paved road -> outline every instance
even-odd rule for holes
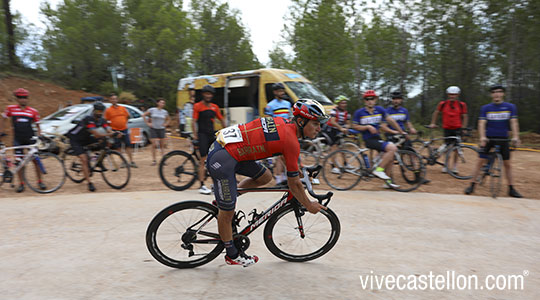
[[[1,225],[0,250],[0,299],[254,299],[493,299],[540,299],[540,200],[471,197],[414,193],[376,192],[339,192],[331,204],[341,220],[342,234],[335,248],[325,256],[309,263],[288,263],[276,258],[264,248],[261,228],[251,236],[252,245],[248,252],[259,255],[261,262],[247,269],[225,265],[221,257],[202,267],[188,270],[176,270],[157,263],[146,250],[144,236],[147,224],[160,209],[176,201],[191,199],[209,199],[192,192],[162,192],[104,193],[76,195],[52,195],[0,200]],[[524,275],[524,289],[516,291],[459,290],[399,290],[390,283],[389,288],[373,289],[367,280],[380,276],[405,275],[399,283],[402,287],[416,280],[418,289],[429,288],[430,271],[434,288],[435,276],[445,276],[458,275],[477,275],[482,286],[487,275]],[[240,206],[247,212],[253,205],[261,209],[273,202],[276,194],[256,194],[250,199],[242,196]]]

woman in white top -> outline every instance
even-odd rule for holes
[[[165,99],[161,98],[157,100],[157,107],[153,107],[148,110],[144,112],[143,117],[145,121],[150,128],[151,139],[153,144],[152,149],[152,156],[153,160],[152,165],[156,165],[156,149],[159,145],[161,151],[162,157],[165,153],[165,128],[169,125],[170,119],[168,112],[164,109],[165,103]]]

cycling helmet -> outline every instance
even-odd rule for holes
[[[339,104],[342,101],[349,101],[349,98],[345,97],[347,96],[341,95],[337,97],[336,97],[334,101],[335,104]]]
[[[100,111],[104,111],[105,109],[105,105],[101,102],[95,102],[93,105],[94,111],[98,110]]]
[[[449,94],[460,94],[460,88],[456,86],[451,86],[447,88],[446,93]]]
[[[294,105],[293,110],[293,114],[295,117],[298,116],[308,119],[312,120],[316,120],[321,123],[325,123],[330,117],[326,114],[323,106],[318,102],[314,100],[310,99],[299,99]]]
[[[204,92],[209,92],[213,94],[215,94],[216,90],[215,92],[215,88],[210,85],[207,85],[203,86],[203,87],[201,91]]]
[[[278,82],[279,83],[274,83],[272,86],[272,90],[274,90],[285,89],[284,85],[283,84]]]
[[[364,92],[363,97],[364,99],[370,97],[374,97],[374,98],[378,97],[374,90],[366,90],[368,91]]]
[[[403,99],[403,95],[402,95],[401,91],[395,91],[391,93],[391,98],[393,99],[400,98],[398,99]]]
[[[13,92],[14,96],[17,97],[28,97],[29,95],[29,94],[28,90],[27,90],[23,88],[19,88]]]
[[[490,87],[489,89],[492,93],[495,90],[502,89],[500,90],[506,91],[506,88],[501,84],[495,84],[491,86]]]

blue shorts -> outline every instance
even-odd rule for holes
[[[218,208],[225,211],[234,211],[237,197],[237,182],[235,174],[239,174],[256,179],[263,175],[266,169],[263,165],[256,161],[243,161],[239,162],[230,155],[218,142],[214,142],[211,147],[206,162],[206,167],[213,180],[214,188],[214,195],[218,205]]]

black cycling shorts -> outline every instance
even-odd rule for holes
[[[30,138],[15,138],[13,141],[13,146],[18,146],[31,145],[35,143],[35,142],[31,140],[31,136]],[[24,149],[16,149],[14,150],[15,156],[22,157],[24,156]]]
[[[216,134],[212,133],[199,132],[198,135],[199,146],[199,150],[201,157],[204,157],[208,155],[209,148],[215,140],[215,135]]]
[[[459,129],[444,129],[444,137],[453,136],[461,136],[461,133]],[[445,139],[445,143],[448,145],[452,145],[457,143],[457,140],[455,139]]]
[[[237,186],[236,173],[256,179],[263,175],[267,168],[257,161],[244,161],[238,162],[217,142],[213,142],[210,152],[206,161],[206,167],[213,180],[214,188],[214,195],[219,209],[227,211],[234,211],[237,197]]]
[[[160,129],[150,128],[150,133],[151,139],[164,139],[165,137],[165,129]]]
[[[364,141],[367,148],[376,150],[380,152],[385,152],[385,149],[389,142],[383,140],[379,138],[372,138]]]
[[[97,143],[100,141],[99,140],[92,137],[91,138],[90,140],[80,141],[78,139],[74,138],[70,138],[70,144],[74,155],[78,156],[84,153],[85,153],[85,151],[84,147],[91,144]]]
[[[500,148],[500,152],[503,159],[504,160],[509,160],[510,158],[510,149],[509,142],[507,141],[488,141],[484,147],[480,149],[479,150],[480,154],[480,158],[487,159],[489,156],[490,149],[496,146],[497,144]],[[499,139],[508,139],[505,137],[492,137],[490,138]]]

